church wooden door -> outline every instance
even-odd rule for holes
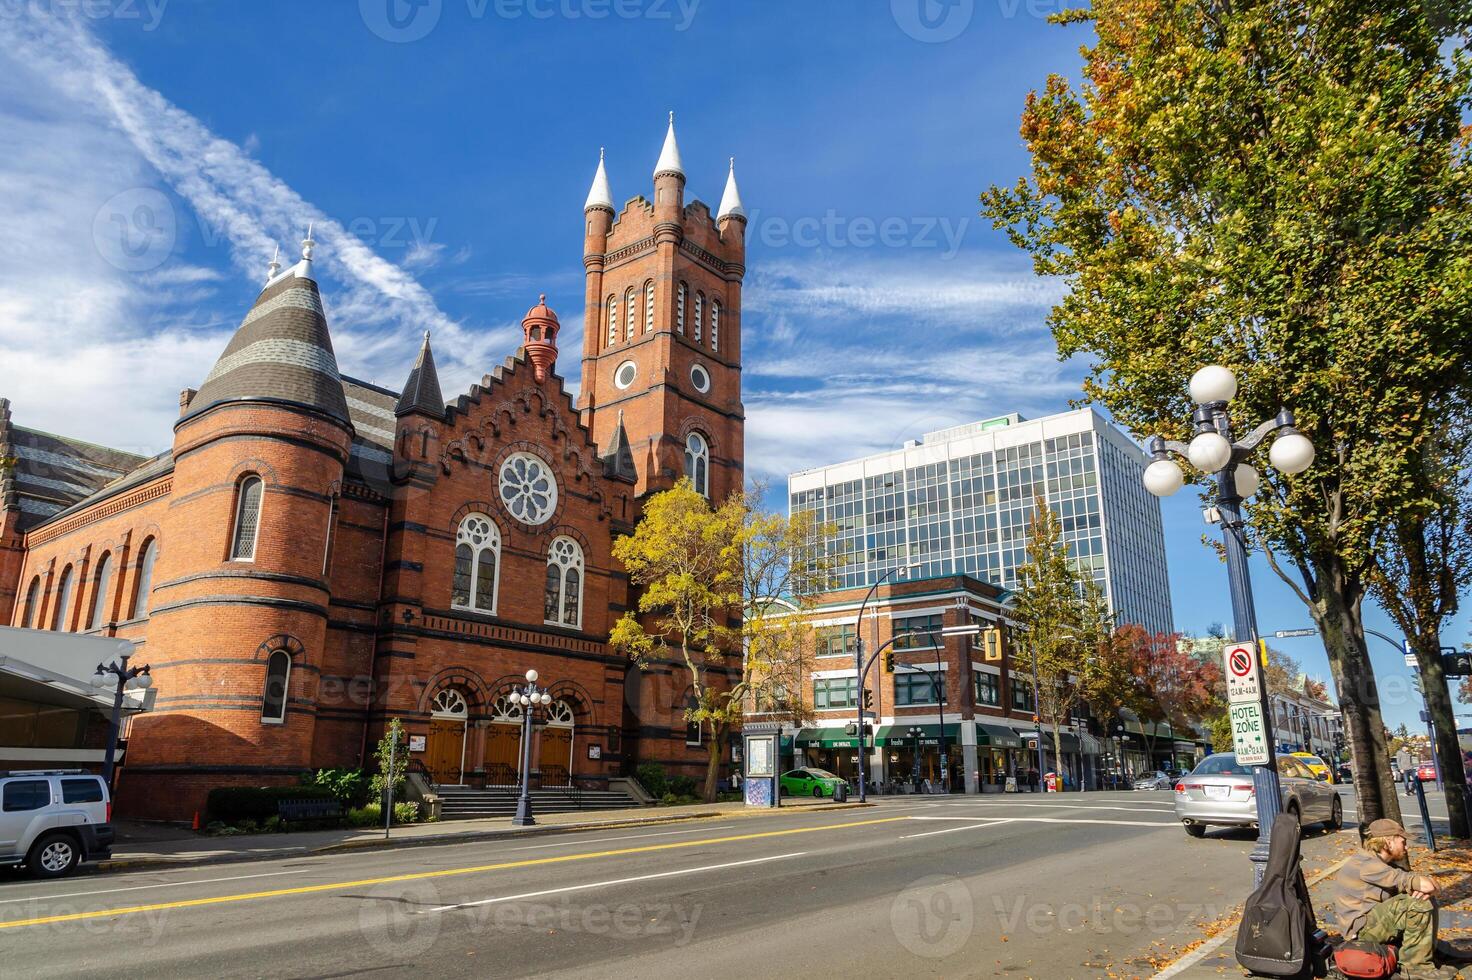
[[[426,750],[426,765],[435,784],[458,784],[462,782],[462,764],[465,729],[465,721],[434,718],[430,722]]]
[[[521,725],[498,723],[491,723],[487,729],[485,765],[487,782],[493,785],[515,785],[519,778]]]
[[[573,729],[569,728],[549,726],[543,730],[541,738],[541,760],[540,765],[544,785],[569,785],[572,766],[571,753],[573,738]]]

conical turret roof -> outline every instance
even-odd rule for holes
[[[430,333],[426,331],[417,357],[395,407],[395,416],[401,416],[417,411],[439,417],[445,414],[445,404],[430,343]]]
[[[725,218],[729,215],[746,218],[747,215],[741,200],[734,173],[734,158],[732,158],[727,180],[717,213],[717,219]]]
[[[221,403],[240,401],[273,401],[305,406],[351,426],[340,375],[316,282],[299,274],[304,262],[266,285],[190,403],[189,417]]]
[[[600,157],[597,169],[585,203],[585,211],[595,208],[602,208],[613,209],[613,203],[611,189],[605,167],[603,151],[600,147]]]
[[[677,174],[683,178],[685,176],[676,139],[673,121],[673,110],[669,115],[669,123],[666,135],[659,158],[654,169],[654,176],[658,177],[661,173],[672,173]]]

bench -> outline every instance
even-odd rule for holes
[[[278,815],[285,821],[298,821],[336,819],[342,817],[342,809],[340,801],[333,799],[297,799],[277,801]]]

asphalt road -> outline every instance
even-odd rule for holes
[[[339,977],[353,975],[667,977],[826,976],[837,970],[882,976],[1092,977],[1150,975],[1152,960],[1199,935],[1200,924],[1225,914],[1249,891],[1251,834],[1219,831],[1193,841],[1175,823],[1169,792],[1005,797],[899,797],[870,808],[741,816],[719,820],[456,845],[394,849],[158,871],[85,875],[46,884],[15,877],[0,882],[0,971],[9,976],[44,977],[102,973],[161,977]],[[1304,843],[1308,865],[1327,863],[1337,850],[1333,837],[1316,833]]]

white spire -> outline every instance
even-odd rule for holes
[[[669,125],[662,149],[654,170],[654,176],[658,176],[662,173],[675,173],[683,178],[685,176],[678,148],[674,129],[673,118],[674,114],[672,110],[669,114]]]
[[[585,203],[585,211],[597,207],[603,207],[613,210],[613,203],[611,191],[604,163],[604,151],[600,146],[600,160],[592,184]]]
[[[295,271],[299,278],[312,278],[312,266],[313,254],[316,243],[312,238],[313,222],[309,222],[305,238],[301,241],[302,251],[302,257]]]
[[[279,244],[277,244],[271,261],[268,267],[268,272],[267,283],[269,284],[279,273],[282,267],[279,261],[279,253],[280,251]]]
[[[747,215],[741,200],[734,173],[734,156],[730,162],[728,177],[718,210],[717,221],[728,216],[736,216],[745,219]]]

